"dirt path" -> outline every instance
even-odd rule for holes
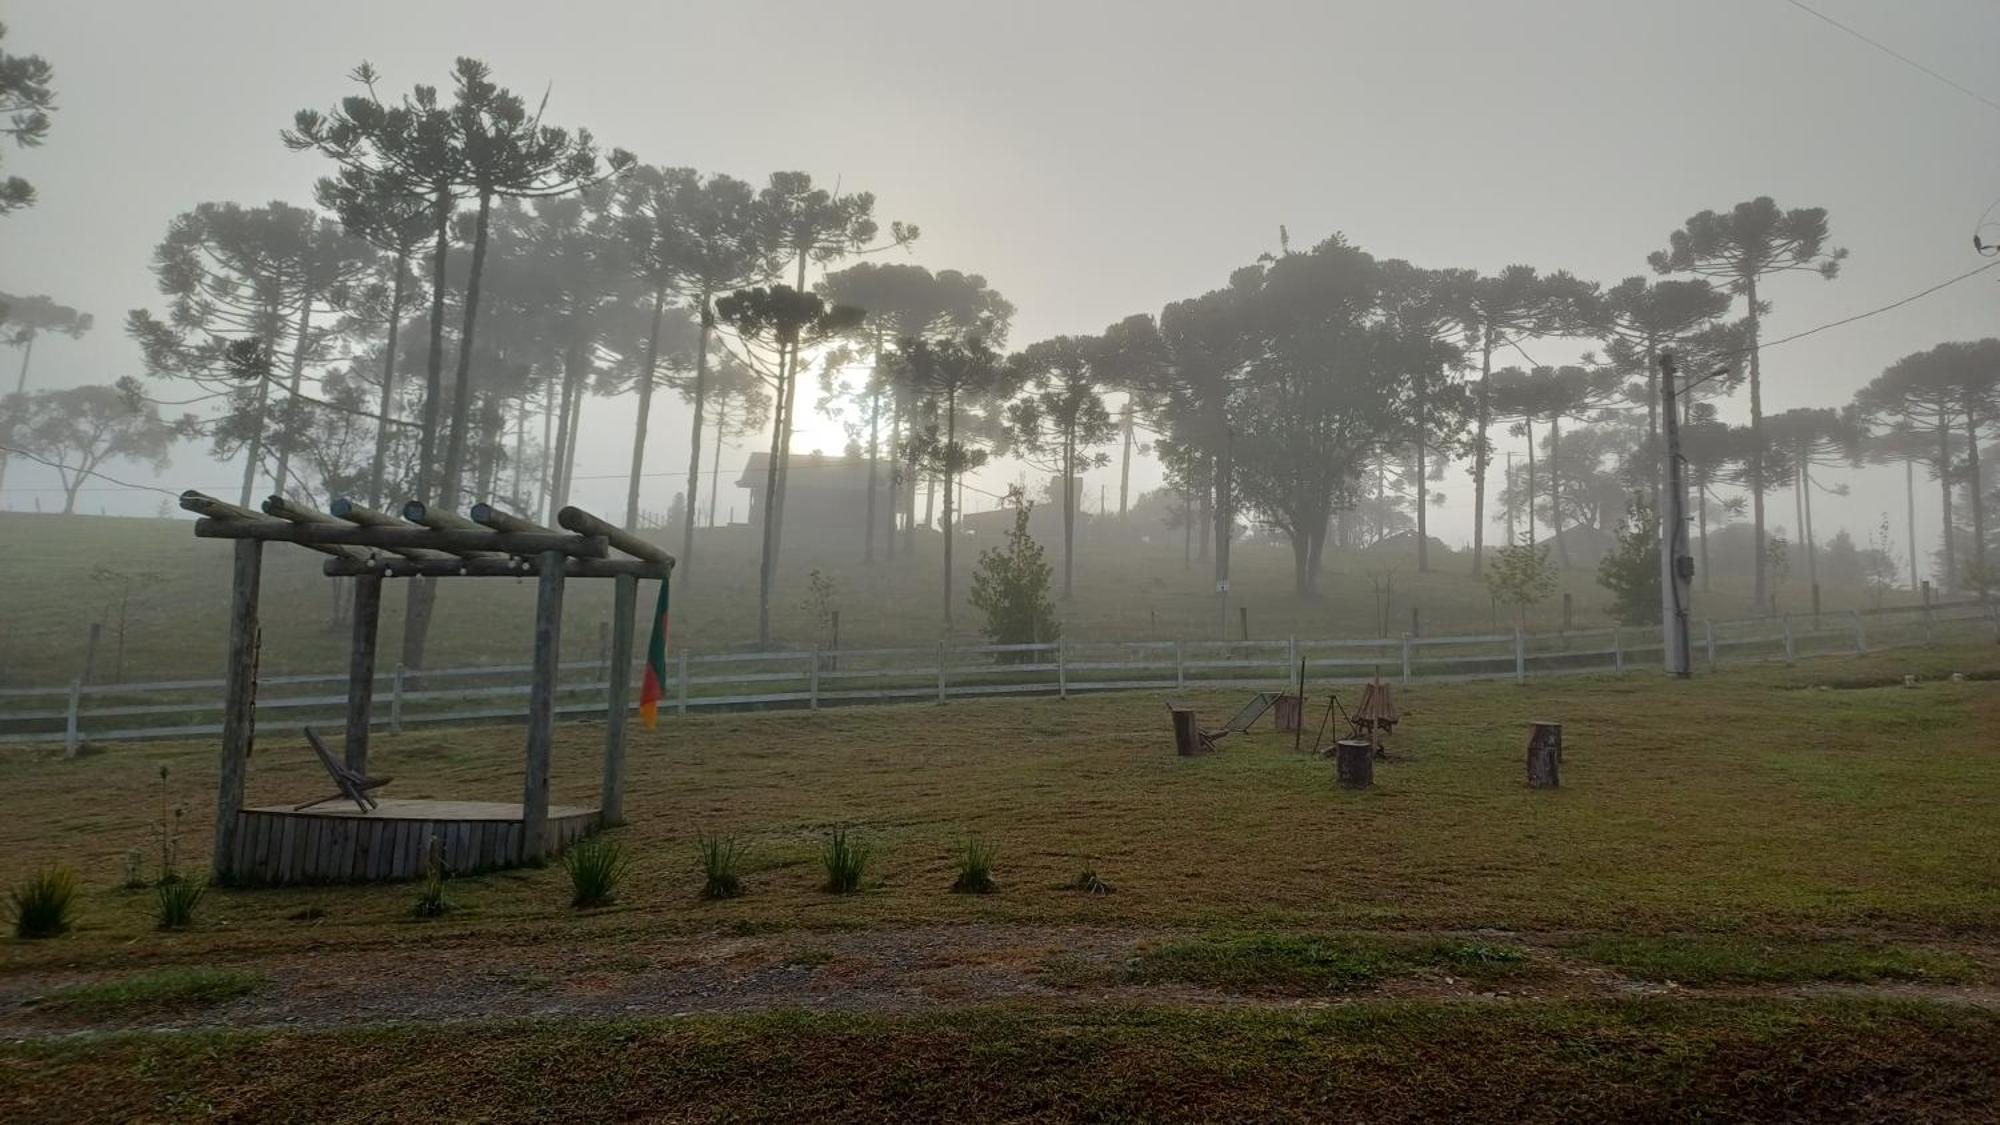
[[[301,951],[231,960],[224,967],[260,975],[266,983],[246,996],[202,1006],[87,1015],[41,1002],[59,989],[120,974],[39,969],[0,975],[0,1038],[18,1040],[101,1030],[212,1027],[330,1028],[389,1023],[587,1016],[663,1016],[798,1009],[898,1013],[1025,1001],[1065,1004],[1312,1007],[1391,999],[1497,1003],[1540,1000],[1645,996],[1701,998],[1846,995],[1916,999],[2000,1009],[2000,990],[1986,985],[1898,983],[1693,988],[1634,979],[1566,953],[1548,934],[1409,935],[1471,937],[1525,947],[1528,959],[1501,979],[1469,980],[1435,968],[1314,995],[1230,992],[1177,984],[1133,984],[1127,968],[1145,946],[1182,935],[1155,930],[977,925],[662,938],[589,946],[543,943],[373,950],[359,956],[332,943]],[[1988,966],[2000,963],[2000,947],[1963,950]]]

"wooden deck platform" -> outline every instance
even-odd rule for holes
[[[296,812],[288,805],[247,808],[237,813],[232,868],[245,883],[281,884],[415,879],[425,873],[429,841],[435,836],[441,843],[445,868],[453,874],[515,866],[521,856],[523,809],[519,803],[382,798],[377,809],[364,814],[348,801],[337,801]],[[599,809],[551,805],[548,811],[549,854],[553,855],[600,828]]]

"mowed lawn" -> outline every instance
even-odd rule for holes
[[[1651,672],[1515,684],[1422,685],[1398,694],[1405,718],[1369,792],[1338,788],[1330,761],[1293,751],[1291,737],[1264,731],[1228,738],[1215,756],[1178,759],[1156,694],[663,718],[657,731],[633,730],[625,827],[613,833],[634,861],[616,907],[577,915],[558,866],[454,880],[455,911],[434,922],[412,920],[408,885],[215,890],[192,931],[164,935],[151,928],[149,895],[119,889],[129,848],[157,864],[152,825],[175,804],[183,867],[205,869],[217,768],[211,743],[115,745],[70,761],[19,748],[0,756],[0,874],[10,885],[45,864],[73,864],[85,880],[78,927],[68,938],[8,948],[14,966],[190,959],[327,942],[349,952],[388,942],[613,941],[623,934],[861,927],[978,921],[1198,928],[1603,931],[1865,932],[1889,936],[1990,935],[2000,930],[2000,682],[2000,648],[1981,645],[1731,670],[1676,684]],[[496,726],[377,737],[372,772],[393,775],[392,796],[518,800],[522,729]],[[262,731],[249,771],[250,803],[298,802],[328,788],[297,732],[273,726]],[[554,800],[590,804],[599,780],[600,726],[560,726]],[[695,841],[702,832],[734,837],[746,850],[743,898],[703,903]],[[845,826],[871,848],[865,894],[825,895],[816,854],[827,834]],[[1564,723],[1563,788],[1536,792],[1524,786],[1523,750],[1529,721]],[[997,895],[950,895],[956,854],[973,837],[998,847]],[[1086,897],[1068,885],[1092,866],[1117,892]],[[1236,706],[1239,694],[1195,696],[1211,722]],[[317,907],[311,928],[286,920]]]

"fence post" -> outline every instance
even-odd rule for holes
[[[946,641],[940,640],[937,645],[937,703],[941,705],[946,702],[947,694],[946,667]]]
[[[80,745],[79,718],[82,680],[78,679],[71,682],[67,695],[67,708],[65,738],[65,758],[72,758],[77,754]]]
[[[1858,609],[1851,611],[1853,625],[1855,649],[1856,653],[1867,653],[1867,645],[1864,619]]]
[[[1412,634],[1407,632],[1402,635],[1401,643],[1402,685],[1406,687],[1410,685],[1412,677]]]
[[[1515,670],[1517,683],[1525,683],[1526,674],[1525,663],[1525,640],[1523,630],[1517,626],[1514,631],[1515,663]]]
[[[1614,624],[1613,631],[1614,674],[1622,675],[1624,668],[1624,655],[1622,643],[1622,627]]]
[[[820,652],[818,647],[814,646],[810,651],[809,656],[810,663],[808,688],[809,698],[809,709],[817,711],[819,704],[820,676]]]
[[[1704,619],[1704,625],[1707,661],[1710,672],[1717,668],[1717,648],[1712,619]]]
[[[1059,698],[1068,699],[1067,684],[1066,642],[1059,637],[1056,643],[1056,658],[1059,693]]]
[[[1785,661],[1788,665],[1795,662],[1795,643],[1789,614],[1781,615],[1781,622],[1783,634]]]
[[[679,714],[684,715],[688,712],[691,684],[689,651],[682,647],[677,656],[678,690],[677,710]]]
[[[1932,606],[1927,597],[1923,607],[1922,616],[1924,643],[1927,647],[1935,644],[1935,618]]]
[[[392,735],[399,735],[402,731],[402,708],[405,685],[405,666],[399,662],[395,668],[392,680],[390,708],[390,730]]]
[[[1297,637],[1294,635],[1289,638],[1289,657],[1287,667],[1287,679],[1289,683],[1291,676],[1297,675],[1300,667],[1299,646]]]
[[[96,682],[95,673],[95,662],[102,630],[102,622],[93,622],[89,624],[86,652],[80,679],[86,684]]]
[[[1185,675],[1183,641],[1177,639],[1174,643],[1174,655],[1176,678],[1176,691],[1185,691]]]

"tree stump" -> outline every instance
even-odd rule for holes
[[[1356,788],[1372,787],[1373,766],[1375,755],[1373,743],[1367,738],[1340,739],[1336,745],[1336,764],[1338,780],[1341,785]]]
[[[1533,723],[1527,750],[1527,766],[1528,784],[1533,788],[1554,788],[1560,785],[1559,775],[1562,756],[1561,723],[1539,722]]]
[[[1274,723],[1277,730],[1283,732],[1299,732],[1303,726],[1303,702],[1302,697],[1292,694],[1279,695],[1275,703]]]

